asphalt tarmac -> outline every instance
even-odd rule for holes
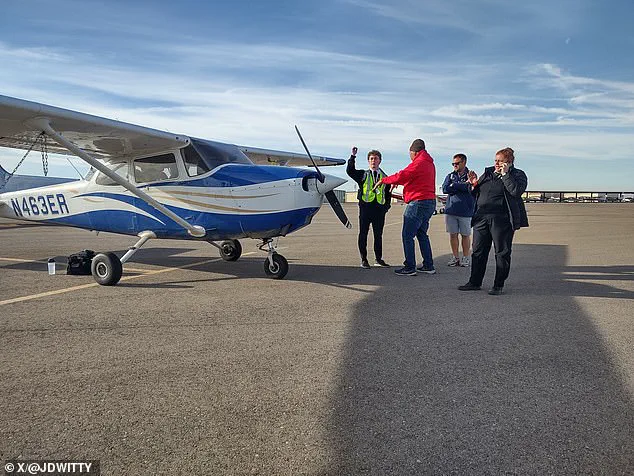
[[[59,227],[0,221],[0,459],[99,459],[103,475],[205,474],[320,475],[385,474],[634,474],[634,204],[529,204],[530,227],[516,233],[511,273],[504,296],[489,296],[485,291],[492,282],[492,256],[482,292],[460,292],[455,288],[468,280],[469,268],[448,268],[449,246],[442,216],[433,217],[430,232],[438,273],[434,275],[396,276],[391,269],[361,269],[356,245],[357,205],[344,205],[356,229],[345,230],[325,204],[311,226],[280,240],[280,253],[288,258],[291,270],[283,281],[264,278],[262,254],[253,240],[243,240],[244,256],[234,264],[220,260],[216,249],[204,242],[150,241],[130,262],[118,287],[99,287],[90,276],[65,276],[65,257],[83,249],[124,252],[135,238]],[[384,259],[393,265],[401,265],[401,205],[394,205],[387,218]],[[46,260],[55,256],[59,275],[48,276]]]

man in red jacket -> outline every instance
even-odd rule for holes
[[[435,179],[436,175],[433,159],[425,150],[425,142],[421,139],[415,139],[409,149],[411,163],[404,169],[379,181],[376,186],[383,184],[404,185],[403,199],[408,204],[405,208],[402,231],[402,237],[405,259],[403,268],[395,270],[395,274],[415,276],[419,272],[430,274],[436,274],[434,266],[431,246],[427,231],[429,227],[429,221],[436,207]],[[418,239],[423,260],[421,266],[416,267],[414,236]]]

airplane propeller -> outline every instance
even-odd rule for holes
[[[332,208],[334,212],[343,225],[349,229],[353,227],[346,215],[341,204],[333,191],[331,190],[325,193],[325,196]],[[297,126],[295,124],[295,129],[303,146],[315,169],[318,175],[318,179],[321,183],[325,183],[325,175],[321,172],[311,154]]]

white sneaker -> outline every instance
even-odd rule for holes
[[[460,261],[460,266],[463,267],[469,267],[470,265],[470,258],[466,256],[463,256]]]
[[[448,263],[447,262],[447,266],[453,267],[457,267],[460,266],[460,261],[458,257],[452,256]]]

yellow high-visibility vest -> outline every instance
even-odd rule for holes
[[[363,186],[361,199],[365,202],[369,203],[376,199],[377,203],[384,205],[385,203],[385,185],[383,184],[373,191],[374,184],[386,176],[386,175],[380,168],[376,173],[378,177],[375,182],[374,173],[370,170],[366,170]]]

